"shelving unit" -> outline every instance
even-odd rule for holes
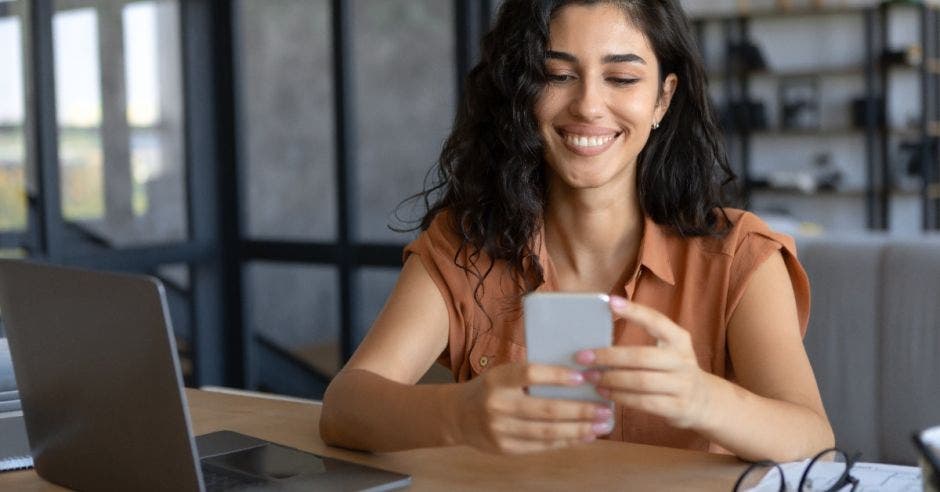
[[[940,78],[940,17],[937,6],[923,3],[891,1],[868,6],[781,10],[765,9],[719,15],[710,14],[693,17],[693,24],[703,45],[707,45],[706,28],[720,26],[724,59],[708,68],[711,82],[721,86],[723,99],[719,105],[726,114],[723,119],[732,161],[743,184],[742,192],[745,203],[750,204],[755,196],[804,201],[814,195],[792,188],[771,188],[761,176],[755,176],[752,162],[755,143],[784,139],[796,143],[802,140],[837,139],[842,142],[860,138],[864,143],[864,162],[854,163],[864,167],[864,186],[849,183],[847,189],[821,190],[814,193],[829,200],[858,200],[868,229],[885,230],[890,228],[889,220],[892,198],[911,200],[920,195],[922,214],[921,229],[940,229]],[[736,46],[739,57],[743,46],[753,43],[752,21],[772,19],[798,23],[806,18],[838,17],[858,19],[864,27],[864,53],[861,60],[819,65],[814,67],[748,69],[738,60],[732,59]],[[820,122],[819,128],[786,128],[769,120],[766,129],[744,125],[729,107],[753,102],[752,93],[754,85],[780,84],[784,79],[811,79],[820,85],[839,79],[850,79],[842,85],[862,84],[865,92],[860,95],[865,125],[860,127],[852,125],[851,108],[846,103],[844,123]],[[919,30],[920,63],[913,65],[887,64],[887,55],[891,38],[891,14],[899,9],[915,9],[919,26],[910,27]],[[905,73],[918,76],[922,107],[915,126],[899,125],[889,117],[892,100],[892,76]],[[921,185],[919,192],[895,185],[892,170],[893,150],[902,141],[918,141]],[[778,101],[762,101],[767,106]]]

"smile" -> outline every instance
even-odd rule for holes
[[[559,131],[558,134],[562,139],[567,149],[575,154],[588,157],[598,155],[610,148],[622,132],[610,133],[602,135],[588,135]]]

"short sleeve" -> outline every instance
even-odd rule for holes
[[[779,251],[782,255],[789,275],[795,298],[801,336],[805,336],[810,312],[810,287],[808,277],[797,257],[796,245],[792,237],[773,231],[754,214],[744,213],[735,226],[737,238],[737,246],[734,250],[729,278],[729,291],[725,319],[730,319],[742,297],[753,274],[771,255]]]
[[[434,219],[428,228],[420,233],[416,239],[406,246],[403,252],[403,262],[414,256],[419,258],[423,266],[439,289],[448,311],[449,325],[448,346],[440,356],[437,362],[450,369],[456,380],[465,370],[466,352],[470,347],[470,329],[473,310],[471,305],[473,297],[467,273],[454,262],[460,253],[460,241],[453,228],[449,212],[440,212]]]

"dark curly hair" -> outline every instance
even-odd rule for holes
[[[533,110],[547,80],[544,67],[551,19],[564,5],[587,5],[604,3],[617,4],[649,40],[660,66],[660,87],[670,72],[678,76],[678,85],[666,115],[638,157],[637,184],[640,205],[645,215],[683,236],[723,235],[729,224],[723,208],[730,203],[728,187],[735,180],[707,96],[705,73],[688,22],[676,0],[506,0],[501,6],[495,24],[482,40],[481,59],[467,76],[465,93],[456,115],[454,127],[429,178],[437,177],[413,198],[423,198],[427,210],[418,227],[425,231],[440,212],[448,211],[461,245],[453,261],[478,280],[473,296],[481,308],[483,282],[498,261],[505,261],[522,295],[545,281],[533,241],[540,229],[546,200],[547,186],[543,144]],[[481,254],[490,261],[481,266]]]

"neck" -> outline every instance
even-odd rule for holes
[[[631,186],[603,187],[592,189],[574,189],[566,186],[553,176],[550,183],[545,219],[545,242],[559,276],[567,278],[567,283],[575,288],[582,287],[592,290],[605,290],[615,283],[626,269],[635,264],[641,237],[643,233],[643,217],[635,190],[635,181],[631,180]]]

